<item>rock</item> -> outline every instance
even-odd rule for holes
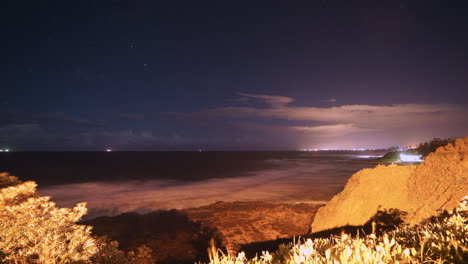
[[[468,137],[461,139],[457,139],[454,145],[450,144],[444,147],[438,148],[436,152],[429,155],[423,163],[416,165],[397,166],[393,164],[388,166],[380,165],[375,168],[361,170],[352,176],[341,193],[335,195],[328,204],[318,210],[311,227],[312,232],[316,232],[349,225],[356,226],[364,225],[380,208],[396,208],[408,212],[407,223],[416,224],[422,220],[436,214],[437,210],[444,209],[452,209],[457,205],[461,198],[468,194]]]
[[[119,248],[125,251],[133,250],[141,245],[145,245],[152,249],[154,257],[161,263],[191,263],[195,260],[202,260],[208,262],[207,250],[210,246],[210,241],[213,237],[218,242],[216,246],[228,248],[232,254],[242,245],[255,242],[302,235],[307,233],[315,213],[322,204],[288,204],[257,202],[218,202],[211,205],[196,208],[181,210],[157,211],[145,214],[127,213],[116,216],[105,216],[82,222],[87,225],[93,226],[93,235],[104,235],[119,242]]]
[[[350,179],[342,192],[334,196],[330,202],[325,206],[319,209],[316,214],[311,228],[312,232],[317,232],[338,227],[346,226],[350,225],[355,226],[363,225],[376,213],[380,206],[387,208],[399,208],[403,207],[408,195],[408,177],[414,170],[416,166],[412,165],[404,166],[390,165],[388,166],[380,165],[375,168],[369,169],[364,169],[354,174]]]
[[[439,147],[434,153],[429,154],[424,162],[419,165],[410,177],[408,189],[410,190],[407,210],[409,214],[407,221],[411,224],[416,224],[422,220],[431,216],[438,210],[444,208],[450,210],[456,207],[462,198],[468,194],[468,137],[461,139],[457,139],[453,145],[449,144],[443,147]]]
[[[210,239],[216,236],[215,231],[204,228],[198,223],[193,222],[182,212],[175,210],[168,211],[157,211],[145,214],[133,213],[127,213],[116,216],[105,216],[82,222],[83,224],[92,226],[93,235],[106,236],[113,240],[118,241],[120,250],[127,251],[134,250],[140,246],[145,245],[152,249],[153,255],[157,260],[157,263],[194,263],[194,259],[201,260],[207,260],[206,256],[206,250],[209,246]]]
[[[224,246],[228,248],[233,253],[242,245],[255,242],[285,238],[307,234],[314,215],[318,208],[324,204],[307,204],[303,203],[297,204],[268,203],[264,202],[217,202],[217,203],[197,208],[183,210],[192,221],[199,222],[204,226],[218,230],[221,236]]]

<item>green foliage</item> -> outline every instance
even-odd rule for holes
[[[430,141],[419,144],[418,148],[416,149],[418,153],[424,157],[426,157],[430,153],[435,152],[438,147],[444,146],[450,143],[454,143],[455,141],[455,139],[451,138],[443,139],[437,138],[435,138]]]
[[[421,155],[423,158],[429,155],[430,153],[435,152],[438,147],[445,146],[451,143],[453,144],[456,140],[452,138],[443,139],[435,138],[430,141],[422,143],[420,143],[416,149],[411,149],[403,151],[399,151],[394,148],[390,149],[391,151],[387,153],[382,157],[374,160],[380,162],[392,163],[400,161],[400,154]]]
[[[101,236],[96,238],[96,244],[98,249],[96,253],[90,259],[93,264],[151,264],[155,263],[155,259],[152,255],[152,250],[148,247],[146,245],[142,245],[134,251],[130,251],[126,253],[119,249],[119,244],[117,241],[113,241],[105,236]]]
[[[404,211],[395,208],[392,208],[388,209],[379,209],[375,215],[370,219],[368,223],[374,223],[378,231],[383,232],[393,230],[398,227],[399,227],[403,226],[406,217],[408,213]]]
[[[57,208],[54,202],[50,201],[50,197],[39,196],[36,191],[36,185],[33,181],[21,182],[18,178],[5,173],[0,173],[0,264],[27,264],[32,263],[45,264],[151,264],[155,262],[151,249],[144,245],[139,246],[135,251],[131,251],[126,254],[118,248],[118,243],[105,237],[95,238],[91,236],[91,226],[76,224],[81,218],[87,211],[84,202],[73,208]]]
[[[10,175],[10,174],[6,172],[2,172],[1,174],[0,172],[0,188],[4,188],[17,185],[21,183],[21,182],[18,177]]]
[[[59,208],[46,197],[39,196],[36,192],[36,184],[32,182],[26,182],[0,189],[0,253],[2,263],[16,263],[64,264],[82,260],[88,260],[96,251],[95,242],[90,233],[90,227],[76,224],[87,211],[84,203],[80,203],[72,209],[68,208]]]
[[[415,264],[438,263],[453,263],[457,264],[468,263],[468,195],[462,202],[456,211],[443,213],[437,218],[424,222],[416,227],[402,226],[401,222],[406,214],[396,209],[383,210],[374,217],[374,221],[378,222],[382,225],[401,225],[395,230],[386,232],[382,230],[382,235],[373,234],[362,237],[352,238],[346,234],[340,237],[334,237],[327,239],[309,239],[291,246],[282,245],[272,256],[267,252],[262,252],[262,256],[251,259],[247,259],[242,251],[236,258],[221,254],[212,255],[210,264],[313,264],[347,264],[382,263],[411,263]]]
[[[112,241],[107,237],[103,236],[96,238],[96,244],[98,249],[96,253],[91,258],[91,262],[94,264],[127,264],[127,259],[125,253],[118,248],[118,242]]]
[[[392,151],[387,153],[382,157],[375,160],[379,162],[391,163],[398,162],[400,160],[400,156],[401,152],[399,151]]]
[[[453,212],[444,211],[438,217],[434,217],[422,223],[418,226],[411,228],[407,227],[398,229],[394,232],[395,236],[399,238],[399,242],[414,248],[416,256],[421,263],[429,262],[434,263],[458,263],[456,264],[468,263],[468,207],[466,206],[468,202],[468,197],[465,197],[460,206]]]
[[[139,247],[134,251],[131,251],[127,254],[128,264],[151,264],[155,262],[155,258],[152,255],[152,251],[147,245],[143,245]]]
[[[291,254],[291,246],[285,245],[286,244],[281,244],[272,256],[272,260],[271,263],[274,264],[285,264],[289,263],[289,261],[292,255]]]

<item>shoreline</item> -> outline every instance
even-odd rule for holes
[[[119,242],[123,250],[130,249],[142,240],[149,244],[154,243],[151,238],[155,238],[158,243],[153,245],[154,252],[158,252],[160,261],[170,260],[174,263],[193,263],[192,259],[200,259],[197,255],[203,255],[210,246],[210,240],[214,239],[217,247],[221,247],[234,254],[243,247],[256,243],[281,239],[288,239],[309,234],[310,226],[318,209],[325,204],[315,202],[307,203],[273,203],[257,201],[253,202],[217,202],[204,206],[179,210],[162,210],[150,212],[145,214],[127,213],[115,216],[97,217],[80,223],[93,226],[93,233],[97,235],[105,235]],[[167,255],[175,251],[180,252],[179,256]]]

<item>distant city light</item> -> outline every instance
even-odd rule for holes
[[[353,148],[349,149],[343,148],[332,149],[326,148],[322,148],[324,149],[301,149],[298,151],[360,151],[373,150],[375,149],[358,148]]]
[[[403,162],[423,162],[422,155],[417,155],[403,154],[404,153],[400,154],[400,160]]]
[[[112,152],[112,149],[106,149],[106,152]]]

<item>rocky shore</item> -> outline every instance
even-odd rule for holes
[[[308,223],[311,224],[314,216],[317,211],[323,204],[307,204],[305,203],[293,204],[271,203],[261,202],[218,202],[212,205],[191,209],[183,210],[192,221],[201,223],[204,226],[218,230],[221,235],[223,246],[227,247],[233,254],[240,246],[254,242],[273,240],[281,238],[290,238],[294,236],[299,236],[308,233],[309,229]]]
[[[93,233],[97,235],[104,235],[119,242],[120,247],[124,250],[132,249],[144,244],[151,248],[159,263],[193,263],[193,259],[202,260],[207,259],[206,250],[210,246],[210,240],[214,238],[218,246],[226,249],[233,253],[242,246],[250,243],[283,238],[290,238],[308,233],[314,216],[317,211],[323,204],[306,203],[293,204],[258,202],[219,202],[206,206],[182,210],[158,211],[146,214],[129,213],[111,217],[100,217],[84,222],[84,224],[93,226]]]

